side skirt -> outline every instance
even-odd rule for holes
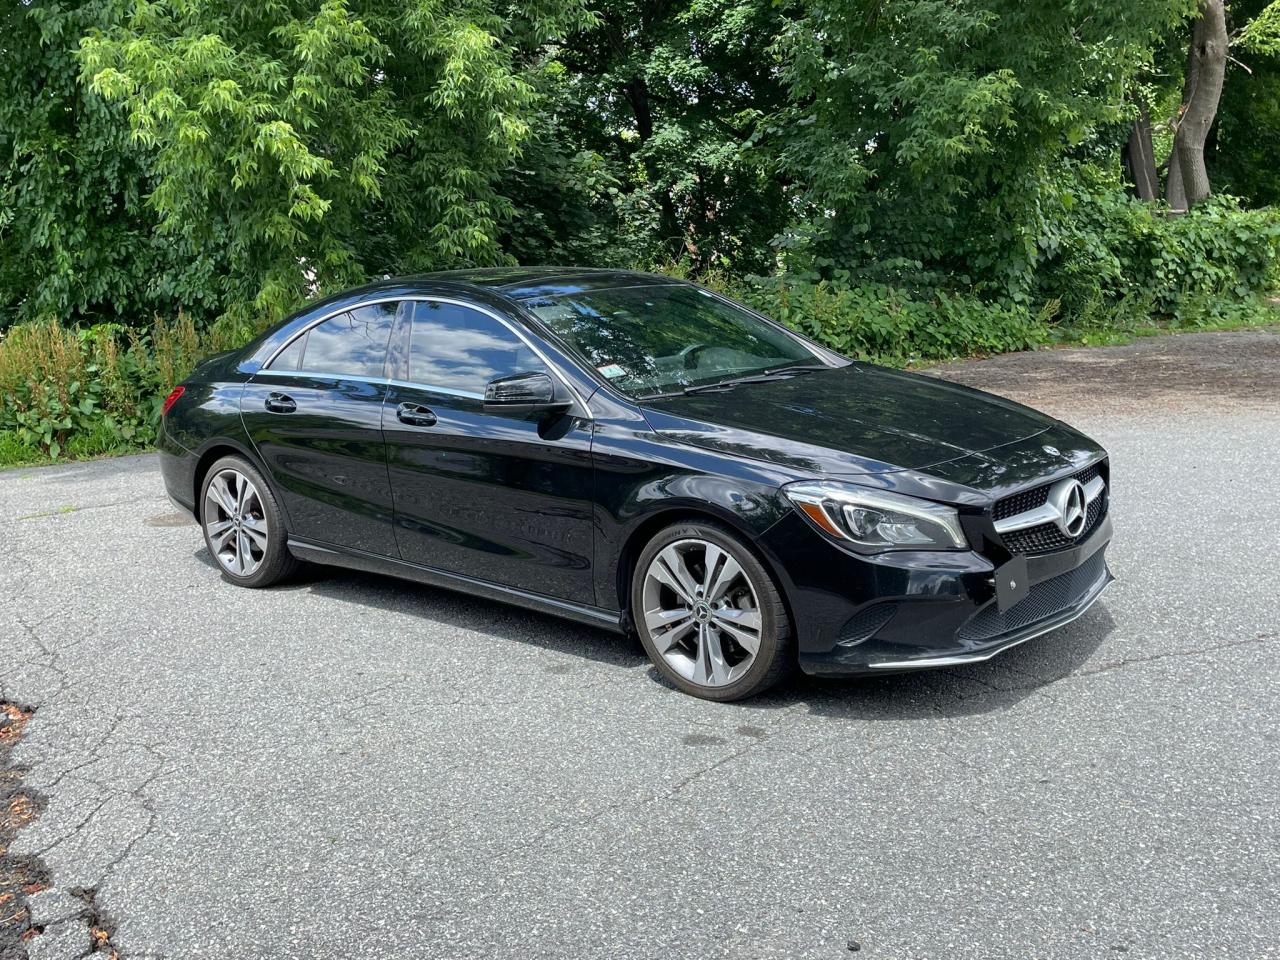
[[[288,549],[297,559],[319,564],[353,569],[400,578],[514,605],[619,633],[625,633],[623,613],[548,597],[405,561],[315,543],[291,537],[288,541]]]

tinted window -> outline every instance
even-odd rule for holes
[[[503,324],[489,315],[470,308],[449,304],[423,302],[416,305],[409,350],[409,378],[413,383],[482,395],[489,380],[522,372],[548,372],[547,368],[532,350]]]
[[[312,328],[307,336],[301,367],[304,371],[376,378],[382,376],[389,337],[399,304],[393,302],[366,306],[331,318]]]
[[[304,334],[296,338],[282,351],[275,358],[269,365],[269,369],[284,371],[295,371],[301,369],[301,361],[308,334]]]
[[[537,300],[527,305],[583,358],[619,388],[634,395],[646,395],[748,375],[791,365],[807,365],[820,363],[814,352],[795,336],[764,321],[743,308],[690,285],[657,285],[602,290]]]

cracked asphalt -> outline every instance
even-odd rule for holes
[[[320,572],[293,586],[258,593],[221,582],[194,527],[176,521],[151,456],[0,473],[0,695],[38,707],[15,754],[44,811],[18,834],[13,853],[41,856],[54,887],[32,899],[44,932],[28,943],[32,957],[73,957],[90,950],[89,923],[70,891],[92,890],[95,916],[123,958],[837,958],[869,958],[1280,957],[1280,663],[1280,390],[1280,336],[1221,333],[1201,352],[1192,337],[1142,343],[1088,356],[1127,364],[1128,376],[1075,382],[1069,351],[960,365],[940,373],[1037,401],[1104,441],[1113,456],[1116,583],[1084,619],[982,665],[930,674],[840,682],[798,678],[755,702],[722,706],[688,698],[660,683],[634,642],[493,603],[359,574]],[[1257,374],[1251,388],[1217,396],[1197,357],[1232,350]],[[1135,394],[1144,362],[1161,377],[1162,390]]]

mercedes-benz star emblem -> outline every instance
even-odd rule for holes
[[[1083,533],[1087,520],[1087,498],[1083,484],[1073,478],[1058,483],[1051,491],[1049,501],[1055,508],[1058,514],[1056,524],[1065,535],[1073,539]]]

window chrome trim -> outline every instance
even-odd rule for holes
[[[324,377],[401,386],[465,398],[483,400],[483,394],[409,381],[401,381],[387,377],[371,378],[353,375],[312,373],[307,371],[277,371],[269,368],[277,356],[316,326],[332,318],[364,307],[393,302],[442,303],[474,310],[495,320],[511,332],[540,359],[569,392],[579,410],[577,415],[591,420],[590,409],[579,392],[561,370],[527,334],[506,317],[486,306],[447,296],[410,294],[406,295],[378,297],[341,307],[312,320],[296,331],[264,361],[261,367],[251,375],[251,379],[259,375]]]
[[[475,392],[446,387],[395,379],[386,381],[389,385],[413,389],[450,396],[483,401],[483,394]]]
[[[270,354],[255,373],[264,372],[271,372],[269,368],[276,358],[299,338],[309,332],[313,328],[328,320],[340,315],[363,307],[376,305],[381,303],[398,302],[413,299],[412,297],[398,296],[389,296],[367,300],[337,308],[310,321],[296,331],[280,346]],[[293,371],[276,371],[280,374]]]
[[[384,377],[371,377],[360,375],[301,370],[281,370],[261,369],[252,374],[253,378],[265,375],[289,378],[306,378],[336,380],[344,380],[381,385],[387,384],[388,380]]]

